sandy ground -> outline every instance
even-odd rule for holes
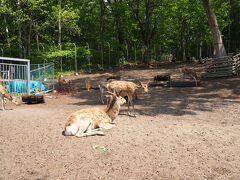
[[[146,82],[153,79],[154,75],[167,72],[177,75],[176,67],[162,68],[157,69],[137,70],[119,70],[115,72],[104,72],[87,75],[82,74],[76,77],[69,77],[77,90],[73,95],[59,95],[49,94],[52,98],[46,98],[46,103],[31,105],[23,104],[17,107],[8,102],[6,112],[0,111],[0,118],[1,122],[0,129],[0,179],[40,179],[123,179],[231,179],[240,180],[240,78],[232,78],[203,81],[200,87],[175,88],[161,87],[151,87],[149,94],[140,95],[135,103],[137,118],[127,116],[127,105],[123,106],[121,111],[115,122],[117,127],[105,131],[106,136],[96,136],[80,138],[62,136],[62,132],[66,118],[70,113],[83,108],[95,106],[101,106],[98,96],[98,91],[93,89],[89,92],[83,90],[85,78],[89,77],[94,87],[100,80],[104,80],[110,75],[117,74],[128,80],[140,79]],[[93,149],[94,144],[103,146],[108,150],[104,152],[100,149]]]

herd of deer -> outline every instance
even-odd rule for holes
[[[103,96],[106,96],[107,101],[107,105],[105,108],[95,107],[80,110],[71,114],[67,119],[65,125],[64,131],[61,133],[65,136],[75,136],[79,137],[95,135],[104,135],[103,129],[109,129],[115,126],[113,122],[118,115],[120,110],[120,106],[127,102],[128,104],[128,115],[131,116],[130,109],[132,105],[133,117],[136,117],[133,100],[133,97],[143,93],[148,93],[148,86],[149,82],[145,84],[139,81],[138,85],[132,82],[120,80],[120,76],[113,76],[108,78],[106,83],[101,82],[99,85],[101,102],[104,104]],[[5,98],[14,103],[18,105],[18,101],[10,95],[6,89],[0,84],[0,98],[2,102],[2,106],[3,112],[5,109]],[[198,78],[195,71],[191,69],[185,68],[181,68],[182,75],[191,77],[195,80]],[[88,79],[86,82],[86,87],[89,91],[90,87],[90,82]],[[66,80],[60,79],[59,83],[60,82],[67,84]]]
[[[118,116],[120,110],[120,106],[127,102],[125,98],[127,95],[128,105],[128,114],[130,117],[130,106],[131,104],[134,115],[132,116],[136,117],[133,101],[133,97],[138,94],[143,93],[148,93],[148,83],[146,84],[139,82],[139,85],[132,82],[127,81],[115,80],[121,78],[117,77],[112,77],[108,79],[107,83],[101,82],[99,85],[101,101],[104,104],[103,96],[105,95],[107,99],[107,107],[103,108],[95,107],[84,109],[73,113],[68,117],[65,126],[65,130],[61,133],[66,136],[76,136],[78,137],[94,135],[104,135],[103,129],[109,129],[115,126],[112,121]],[[86,82],[86,88],[90,87],[90,82],[88,79]]]

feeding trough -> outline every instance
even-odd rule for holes
[[[200,81],[172,81],[168,83],[167,86],[170,87],[193,87],[200,86]]]

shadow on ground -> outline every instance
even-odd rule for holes
[[[136,113],[140,115],[151,116],[155,116],[159,114],[167,114],[177,116],[181,116],[187,114],[191,115],[195,115],[197,111],[211,111],[215,108],[221,106],[225,106],[230,103],[240,103],[239,94],[240,96],[240,82],[239,78],[220,78],[216,79],[210,79],[202,81],[200,87],[149,87],[149,94],[141,94],[138,99],[135,103],[135,109]],[[139,80],[144,81],[142,82],[152,81],[154,76],[160,73],[167,73],[176,74],[176,67],[171,67],[167,69],[154,69],[128,70],[118,70],[114,72],[103,72],[81,76],[76,78],[72,81],[75,89],[77,89],[77,93],[71,96],[74,98],[78,98],[82,100],[75,104],[79,106],[84,105],[101,105],[99,95],[100,93],[97,87],[100,81],[106,82],[107,77],[114,75],[120,75],[123,80],[126,80],[136,82]],[[91,80],[91,86],[94,88],[87,92],[85,86],[85,79],[88,78]]]

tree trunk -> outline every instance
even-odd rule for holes
[[[6,32],[6,36],[8,45],[9,48],[10,46],[9,35],[9,31],[7,25],[6,16],[4,14],[4,20]]]
[[[36,44],[37,49],[39,52],[39,35],[37,27],[37,24],[34,23],[35,34]]]
[[[62,34],[61,29],[62,29],[61,24],[61,4],[62,0],[59,0],[59,16],[58,23],[59,27],[57,28],[59,28],[59,32],[58,43],[60,46],[61,42],[61,38]]]
[[[144,47],[145,53],[144,51],[145,57],[145,61],[148,66],[150,63],[151,58],[150,51],[150,44],[149,43],[145,43]]]
[[[203,36],[201,32],[200,42],[199,51],[199,62],[201,65],[202,61],[202,52],[203,40]]]
[[[145,1],[146,10],[146,14],[144,15],[146,15],[145,30],[145,38],[144,36],[145,42],[145,61],[147,65],[149,65],[151,60],[150,51],[150,11],[149,13],[150,9],[150,3],[149,1]]]
[[[102,0],[100,0],[100,11],[101,9],[100,14],[101,12],[100,17],[100,44],[101,48],[100,46],[101,50],[101,64],[103,67],[103,50],[104,46],[103,39],[104,22],[104,9],[105,11],[104,5],[104,1]]]
[[[144,0],[145,16],[143,22],[142,21],[140,17],[140,6],[141,2],[140,1],[132,2],[134,3],[129,3],[130,8],[131,6],[132,11],[135,15],[137,22],[138,20],[138,25],[140,29],[141,35],[142,40],[144,44],[144,48],[145,52],[144,51],[145,57],[145,62],[148,66],[149,65],[151,60],[150,51],[150,42],[155,32],[157,26],[157,22],[155,18],[154,23],[154,25],[152,29],[150,23],[152,13],[154,8],[155,8],[154,3],[153,1],[148,0]]]
[[[120,13],[118,8],[115,8],[119,5],[121,5],[122,1],[120,0],[114,0],[114,4],[112,4],[111,0],[108,0],[108,4],[109,4],[111,8],[112,14],[114,14],[117,32],[118,42],[118,47],[117,56],[119,60],[120,58],[124,52],[123,48],[122,46],[124,42],[123,33],[122,22],[121,13]]]
[[[29,27],[28,40],[28,47],[27,45],[28,48],[27,49],[28,53],[27,53],[29,57],[31,54],[31,42],[32,28],[32,18],[29,22]]]
[[[184,37],[183,33],[181,33],[181,59],[184,61],[186,61],[186,41]]]
[[[216,16],[212,10],[210,6],[210,0],[202,0],[204,6],[208,19],[208,21],[212,34],[214,46],[214,56],[218,57],[225,56],[226,56],[226,52],[225,49],[221,36],[219,28],[217,22]]]
[[[18,37],[19,51],[19,57],[22,58],[22,35],[21,24],[22,23],[18,22],[18,33],[19,33]]]

